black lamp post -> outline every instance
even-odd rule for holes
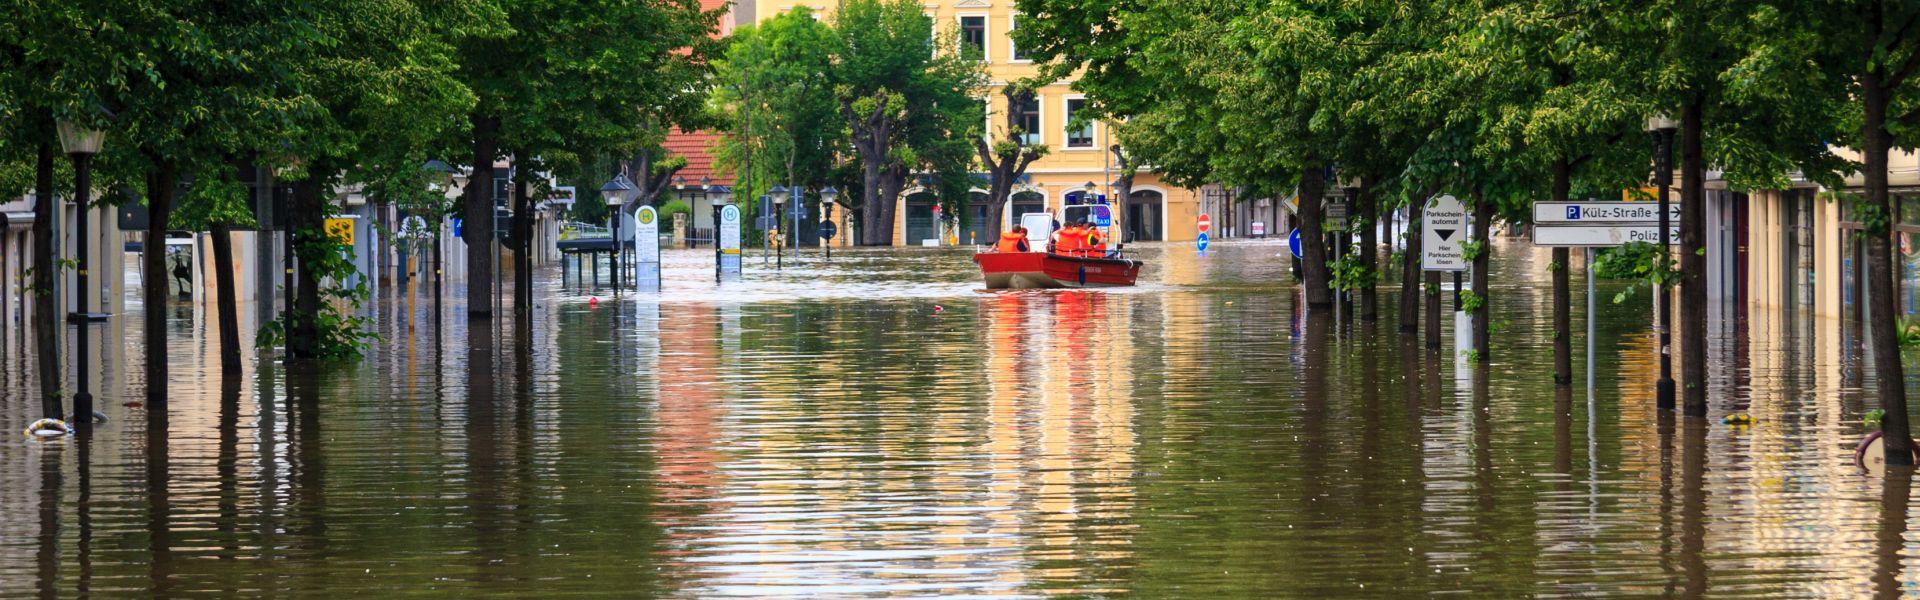
[[[1661,244],[1658,266],[1660,272],[1655,289],[1655,297],[1658,304],[1658,319],[1660,372],[1656,385],[1657,409],[1670,411],[1675,408],[1676,387],[1672,375],[1671,350],[1671,309],[1665,281],[1668,274],[1670,257],[1670,189],[1672,181],[1672,149],[1677,123],[1664,115],[1654,115],[1647,120],[1647,130],[1654,135],[1654,181],[1658,187],[1659,232]]]
[[[790,194],[788,188],[777,184],[768,190],[768,194],[775,206],[773,223],[776,223],[775,230],[781,229],[777,225],[780,215],[784,213],[786,204]],[[776,269],[782,269],[784,240],[782,243],[776,243]]]
[[[618,257],[620,253],[619,227],[623,211],[622,205],[636,194],[636,188],[625,174],[621,174],[603,186],[600,191],[610,211],[611,228],[610,263],[615,291],[619,290],[620,269]]]
[[[69,121],[60,121],[57,125],[58,137],[64,152],[70,156],[75,165],[76,247],[76,264],[74,293],[76,313],[69,313],[68,321],[77,324],[74,362],[77,391],[74,397],[74,410],[72,423],[82,431],[90,431],[93,421],[93,397],[88,388],[89,339],[87,333],[87,324],[104,316],[87,311],[89,295],[97,299],[98,294],[89,287],[88,256],[90,197],[90,170],[92,157],[101,151],[105,134],[103,130],[91,129]]]
[[[819,191],[823,223],[827,226],[832,226],[832,208],[839,192],[835,187],[827,186]],[[827,236],[821,240],[826,259],[831,259],[831,236]]]

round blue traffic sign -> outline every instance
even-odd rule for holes
[[[1291,231],[1288,242],[1290,250],[1294,257],[1299,258],[1303,258],[1302,253],[1302,244],[1300,231],[1296,228]]]
[[[1196,243],[1199,251],[1203,252],[1208,248],[1210,239],[1209,233],[1202,232],[1198,234]]]

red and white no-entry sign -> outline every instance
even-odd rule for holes
[[[1197,228],[1199,233],[1209,233],[1211,228],[1211,219],[1209,215],[1205,214],[1200,214],[1197,219]]]

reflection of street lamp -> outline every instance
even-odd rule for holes
[[[625,174],[620,174],[603,186],[600,191],[611,214],[610,236],[610,264],[615,291],[619,290],[620,268],[618,259],[620,250],[619,227],[622,214],[622,205],[636,194],[636,188]]]
[[[57,134],[63,149],[71,158],[75,167],[76,243],[76,268],[74,293],[77,313],[69,314],[69,320],[77,323],[75,365],[77,391],[74,397],[73,423],[84,432],[90,431],[93,423],[92,395],[88,390],[86,373],[89,353],[89,341],[86,324],[105,316],[87,312],[87,296],[99,296],[88,289],[88,252],[90,197],[90,173],[92,157],[101,151],[105,134],[104,130],[90,129],[69,121],[60,121],[57,125]]]
[[[1657,407],[1662,410],[1672,410],[1675,406],[1675,384],[1671,372],[1671,309],[1665,281],[1668,274],[1667,264],[1670,258],[1669,199],[1672,176],[1672,144],[1678,125],[1663,113],[1648,117],[1646,130],[1654,135],[1654,180],[1658,186],[1658,204],[1661,251],[1658,266],[1660,270],[1655,289],[1655,297],[1658,305],[1660,373],[1656,385]]]

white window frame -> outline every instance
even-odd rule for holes
[[[1072,119],[1070,103],[1075,100],[1085,101],[1086,97],[1084,94],[1070,94],[1063,97],[1061,101],[1062,110],[1061,133],[1061,148],[1066,151],[1082,152],[1099,150],[1099,128],[1102,124],[1098,120],[1088,123],[1090,138],[1093,142],[1086,146],[1074,146],[1070,144],[1071,137],[1069,129]]]
[[[985,13],[963,13],[955,15],[955,24],[962,35],[961,44],[965,45],[965,19],[975,17],[980,18],[982,23],[982,52],[981,63],[992,64],[991,48],[992,44],[991,17]]]
[[[1033,61],[1029,58],[1020,58],[1017,43],[1012,36],[1013,31],[1017,28],[1017,20],[1021,15],[1017,11],[1009,16],[1007,32],[1008,32],[1007,41],[1009,49],[1008,60],[1007,62],[1011,64],[1031,64]]]

